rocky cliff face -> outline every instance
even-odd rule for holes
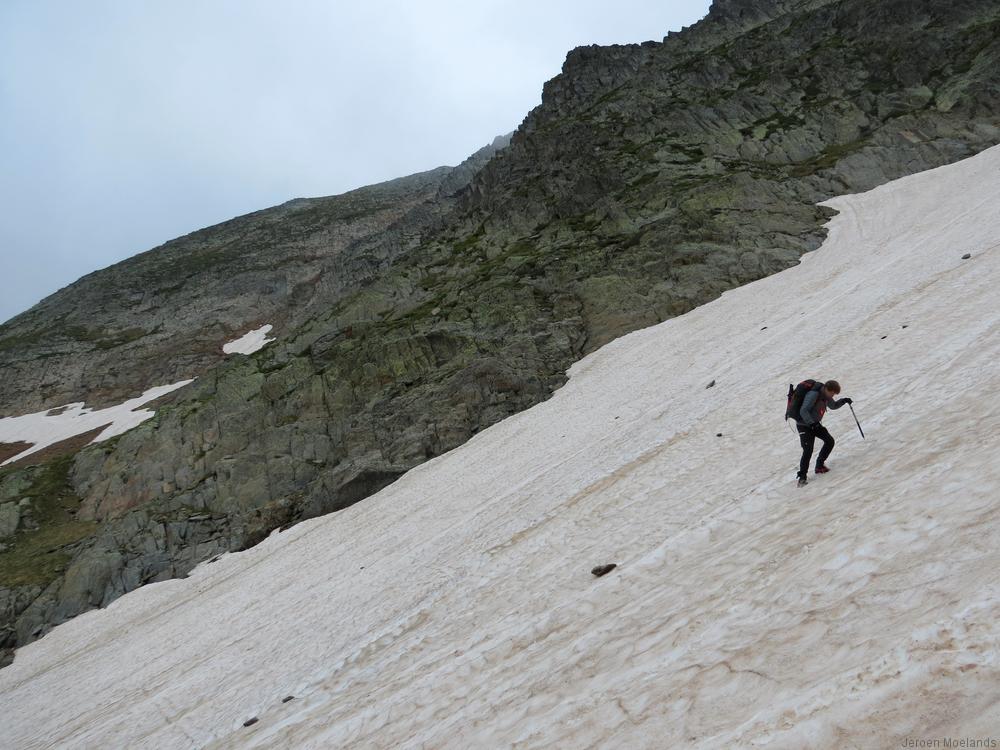
[[[663,43],[574,50],[506,148],[454,177],[469,184],[444,206],[435,202],[454,187],[448,175],[419,177],[419,188],[359,225],[286,205],[269,226],[286,242],[276,254],[262,230],[257,246],[271,271],[285,275],[283,256],[298,257],[286,230],[309,215],[310,237],[347,233],[315,284],[316,250],[291,263],[296,275],[273,300],[279,340],[248,358],[198,360],[199,378],[148,422],[112,442],[89,447],[57,463],[0,474],[0,501],[17,504],[19,517],[51,519],[31,532],[16,531],[12,549],[0,554],[0,609],[7,647],[29,641],[56,623],[149,581],[183,574],[201,560],[255,543],[275,528],[355,503],[421,462],[456,446],[487,425],[543,400],[564,381],[564,371],[575,359],[621,334],[684,312],[727,289],[785,268],[821,241],[825,214],[815,202],[967,156],[1000,140],[1000,8],[985,0],[966,0],[943,7],[929,0],[794,2],[718,1],[706,19]],[[205,306],[206,329],[222,316],[230,330],[268,320],[248,310],[234,287],[229,308]],[[137,337],[118,359],[154,362]],[[42,576],[30,561],[44,549],[56,550]],[[15,341],[10,356],[27,367],[34,355]],[[191,304],[202,305],[197,285],[224,282],[192,276]],[[34,310],[25,319],[44,330],[52,315]],[[155,252],[123,264],[160,262]],[[151,324],[138,314],[129,324],[146,331]],[[40,497],[57,498],[40,512]],[[109,283],[98,273],[88,284]]]

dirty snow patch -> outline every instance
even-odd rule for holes
[[[260,328],[250,331],[241,337],[223,345],[223,352],[227,354],[251,354],[259,350],[275,339],[267,338],[267,334],[272,330],[273,326],[269,323]]]
[[[33,444],[30,448],[4,461],[2,465],[14,462],[56,443],[91,431],[101,426],[108,425],[92,442],[99,442],[121,434],[152,417],[155,412],[137,408],[190,383],[194,380],[190,379],[149,389],[140,396],[118,405],[96,411],[86,407],[83,401],[36,413],[0,419],[0,443],[10,443],[25,442]]]

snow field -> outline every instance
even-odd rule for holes
[[[464,446],[413,470],[389,488],[345,511],[298,525],[245,552],[199,567],[188,580],[155,583],[68,623],[21,651],[0,677],[6,719],[0,726],[3,747],[288,747],[303,748],[764,747],[772,748],[897,747],[907,739],[998,736],[1000,726],[1000,474],[995,437],[1000,424],[997,290],[1000,267],[1000,147],[971,159],[830,202],[838,210],[825,245],[795,268],[732,291],[686,315],[617,340],[572,367],[570,382],[546,402],[484,431]],[[781,419],[787,384],[807,377],[838,378],[869,437],[862,442],[847,406],[824,421],[837,439],[828,474],[795,488],[799,440]],[[621,566],[599,580],[588,570],[607,561]]]

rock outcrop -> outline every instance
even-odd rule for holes
[[[77,379],[59,393],[88,389],[105,399],[127,386],[122,372],[135,366],[143,377],[200,376],[147,422],[108,444],[86,447],[57,468],[20,468],[0,476],[3,503],[41,483],[56,486],[65,512],[50,524],[70,540],[56,549],[62,562],[42,576],[27,576],[26,549],[41,549],[36,532],[17,532],[11,549],[0,554],[0,647],[24,644],[55,624],[147,582],[184,574],[200,561],[253,544],[277,528],[360,501],[420,463],[459,445],[480,429],[549,397],[573,361],[618,336],[687,311],[726,290],[788,267],[820,243],[827,214],[816,201],[963,158],[1000,141],[1000,8],[986,0],[961,0],[946,7],[930,0],[832,0],[824,2],[716,2],[705,20],[661,43],[576,49],[506,147],[460,173],[418,175],[389,201],[369,203],[357,217],[338,199],[287,203],[251,223],[260,272],[229,288],[226,307],[207,300],[233,272],[203,269],[185,289],[202,323],[199,346],[260,322],[275,322],[278,340],[253,356],[228,359],[191,352],[184,372],[157,370],[160,349],[142,344],[163,318],[136,310],[127,325],[144,333],[113,348],[120,370],[113,378]],[[30,380],[34,358],[48,352],[64,373],[84,350],[58,336],[29,341],[32,332],[72,324],[95,330],[84,295],[131,277],[165,290],[174,263],[196,262],[172,244],[83,280],[6,326],[0,344],[18,376]],[[248,245],[223,225],[175,242],[196,243],[192,258]],[[4,405],[54,406],[51,388],[35,397],[7,388]],[[257,284],[285,285],[268,295]],[[116,341],[117,327],[96,341]]]

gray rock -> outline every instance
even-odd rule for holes
[[[18,503],[12,502],[0,504],[0,540],[11,536],[17,531],[20,519],[21,509]]]
[[[617,563],[611,563],[609,564],[605,564],[594,567],[591,571],[592,575],[596,577],[601,577],[605,575],[613,570],[617,567]]]

